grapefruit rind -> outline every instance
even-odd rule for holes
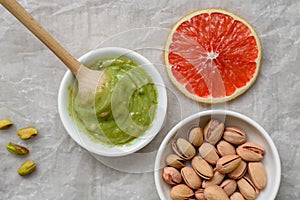
[[[165,64],[167,71],[168,76],[173,84],[178,89],[186,96],[194,100],[202,103],[211,104],[222,103],[230,101],[236,98],[244,93],[253,85],[257,78],[260,69],[262,54],[262,49],[260,40],[256,32],[250,23],[249,23],[244,19],[237,15],[225,10],[216,8],[207,8],[209,9],[198,10],[190,13],[183,17],[178,21],[175,24],[172,28],[168,36],[165,44],[164,53]],[[177,81],[172,72],[172,67],[169,62],[168,56],[170,51],[168,51],[169,47],[172,42],[172,38],[174,33],[178,27],[184,22],[188,20],[197,15],[203,14],[205,13],[220,13],[228,15],[232,17],[233,19],[241,22],[248,27],[252,35],[255,39],[258,50],[258,56],[256,60],[255,59],[256,65],[256,69],[254,74],[250,81],[246,83],[246,85],[242,87],[237,89],[234,93],[229,96],[215,98],[210,96],[204,98],[191,93],[180,83]]]

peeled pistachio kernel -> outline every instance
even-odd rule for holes
[[[12,124],[14,123],[9,120],[5,119],[1,120],[0,121],[0,130],[7,129],[8,128],[12,125],[14,125]]]
[[[29,139],[37,135],[38,134],[38,130],[34,127],[32,126],[28,126],[30,127],[26,127],[18,130],[17,133],[20,138],[24,140],[25,140]]]
[[[23,176],[27,175],[31,173],[35,170],[36,166],[34,162],[32,161],[27,161],[23,163],[18,170],[18,174],[21,176]]]
[[[19,145],[9,142],[6,146],[7,150],[12,153],[16,155],[26,155],[30,152],[29,151],[27,148],[20,145]]]

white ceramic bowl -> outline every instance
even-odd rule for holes
[[[98,49],[89,52],[79,58],[79,61],[84,64],[87,65],[100,58],[110,58],[122,56],[132,59],[144,69],[151,77],[156,86],[158,93],[158,105],[156,115],[151,125],[147,131],[132,144],[128,145],[109,147],[102,144],[98,142],[94,142],[88,138],[86,134],[79,131],[76,125],[73,120],[69,114],[68,109],[69,91],[68,87],[73,86],[75,79],[73,75],[70,71],[67,71],[63,78],[59,89],[58,98],[58,108],[61,119],[64,126],[70,136],[81,146],[91,152],[99,155],[112,157],[123,156],[137,151],[142,148],[150,142],[160,130],[164,122],[166,114],[167,106],[167,96],[165,86],[163,81],[160,75],[153,64],[148,60],[144,57],[136,52],[127,49],[115,47],[108,47],[104,48]]]
[[[238,127],[242,129],[247,133],[248,141],[252,141],[263,146],[265,150],[265,155],[263,161],[266,168],[268,180],[266,188],[260,192],[257,200],[275,199],[279,188],[281,177],[281,168],[280,159],[276,148],[272,140],[267,132],[257,123],[253,120],[239,113],[231,111],[219,110],[210,110],[208,111],[204,111],[193,115],[183,120],[174,127],[168,134],[163,141],[158,151],[156,158],[154,175],[156,187],[159,197],[163,200],[171,200],[170,193],[171,187],[164,182],[162,178],[162,168],[166,166],[165,161],[166,156],[173,152],[170,144],[174,138],[182,137],[187,139],[187,133],[191,127],[195,127],[198,123],[202,127],[212,118],[219,119],[217,120],[225,121],[225,125],[230,126],[234,126]]]

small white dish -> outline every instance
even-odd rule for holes
[[[217,119],[221,121],[225,121],[225,126],[235,126],[240,128],[246,132],[249,141],[259,144],[264,147],[265,151],[265,155],[263,161],[266,168],[267,174],[267,183],[266,187],[260,193],[257,199],[258,200],[275,199],[280,185],[281,175],[281,165],[279,155],[277,150],[271,138],[267,132],[256,122],[248,117],[242,114],[236,112],[223,110],[210,110],[208,111],[204,111],[190,116],[178,123],[167,135],[160,146],[156,157],[155,164],[154,175],[156,187],[158,193],[161,200],[171,200],[170,193],[171,187],[164,182],[162,178],[162,168],[166,166],[165,161],[166,156],[173,152],[170,145],[173,140],[180,137],[187,138],[187,134],[190,129],[198,125],[203,128],[206,123],[212,118]]]
[[[75,79],[72,73],[68,70],[65,74],[60,85],[58,95],[58,108],[61,120],[68,134],[81,146],[87,150],[98,155],[112,157],[124,156],[130,154],[139,150],[148,144],[156,135],[162,127],[165,119],[167,108],[167,98],[166,89],[163,80],[154,65],[146,58],[136,52],[124,48],[114,47],[108,47],[104,48],[98,49],[89,52],[79,58],[79,61],[85,65],[88,65],[98,59],[103,58],[111,58],[123,56],[133,60],[147,72],[151,77],[158,91],[158,102],[156,115],[151,125],[146,132],[130,145],[116,146],[110,147],[97,142],[93,142],[86,134],[79,131],[75,123],[69,113],[68,109],[69,95],[69,91],[68,87],[73,86]]]

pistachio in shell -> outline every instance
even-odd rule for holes
[[[199,156],[195,156],[192,160],[191,163],[193,168],[198,175],[202,178],[206,180],[208,180],[212,178],[214,174],[213,169],[208,163],[208,162]]]
[[[177,155],[175,154],[171,154],[167,156],[166,159],[166,164],[169,166],[173,167],[177,169],[180,169],[184,167],[185,166],[184,164],[184,160]]]
[[[171,194],[171,198],[174,200],[182,200],[191,199],[191,198],[194,194],[193,190],[186,185],[184,184],[180,184],[178,185],[177,185],[173,187],[172,188],[170,194]]]
[[[180,172],[176,169],[172,167],[167,167],[163,168],[162,176],[164,181],[168,184],[171,185],[175,185],[180,183],[181,181],[182,183],[182,178]]]
[[[216,164],[219,158],[219,156],[216,149],[212,144],[208,143],[203,143],[199,148],[199,152],[202,158],[203,158],[209,163],[213,165],[217,165]]]
[[[197,147],[202,145],[203,141],[203,133],[201,128],[200,127],[197,127],[193,128],[189,131],[188,136],[189,142],[192,144]]]
[[[172,143],[172,147],[175,153],[181,158],[185,160],[189,160],[191,159],[195,156],[196,152],[196,151],[192,144],[190,143],[186,140],[182,138],[178,138],[177,140]]]
[[[250,178],[257,189],[264,189],[267,183],[267,175],[265,167],[262,162],[249,162],[248,167],[248,171]]]
[[[207,200],[229,200],[228,196],[227,195],[223,189],[219,186],[215,185],[211,185],[204,189],[204,195]]]
[[[202,181],[198,175],[196,173],[193,168],[187,166],[181,169],[181,175],[183,179],[187,186],[188,186],[192,189],[196,190],[200,188],[202,183]]]

